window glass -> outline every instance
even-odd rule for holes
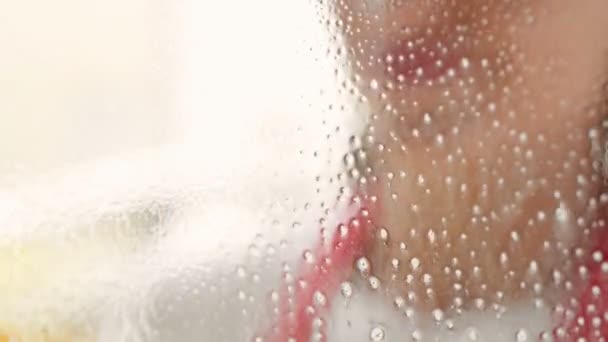
[[[602,341],[608,338],[608,237],[606,231],[606,135],[608,52],[608,2],[601,0],[445,0],[193,1],[59,1],[44,3],[26,0],[0,5],[0,117],[0,341],[8,341],[456,341]]]

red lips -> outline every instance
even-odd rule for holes
[[[470,62],[466,56],[462,53],[462,49],[456,44],[452,43],[449,36],[443,37],[436,35],[434,36],[431,35],[412,39],[397,39],[388,43],[389,47],[384,55],[383,63],[385,67],[385,72],[392,81],[399,84],[416,85],[440,81],[444,78],[453,77],[459,71],[469,67]]]

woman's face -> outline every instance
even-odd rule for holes
[[[608,73],[608,2],[603,0],[470,0],[341,0],[333,4],[341,23],[349,58],[349,70],[370,116],[363,147],[367,153],[367,162],[360,171],[367,181],[368,192],[380,201],[373,218],[383,235],[369,247],[373,268],[390,292],[424,308],[467,305],[471,299],[482,299],[486,304],[544,293],[543,297],[564,286],[557,278],[572,271],[585,258],[578,248],[591,245],[602,202],[601,154],[604,132],[601,122],[606,111],[604,82]]]

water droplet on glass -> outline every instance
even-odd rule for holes
[[[473,327],[470,327],[466,329],[466,335],[469,341],[478,341],[479,335],[479,333],[477,329]]]
[[[365,277],[365,278],[369,276],[370,270],[370,263],[368,259],[364,257],[360,257],[356,262],[356,267],[359,272],[361,276]]]
[[[352,296],[353,292],[353,288],[351,283],[349,282],[342,282],[340,286],[340,290],[343,297],[348,298],[349,298]]]
[[[380,326],[374,326],[370,331],[370,340],[374,342],[378,342],[386,340],[385,339],[385,332],[384,327]]]
[[[521,329],[516,332],[516,341],[519,342],[524,342],[528,341],[528,333],[525,329]]]
[[[327,300],[326,295],[319,291],[315,291],[313,295],[314,304],[319,307],[323,307],[327,304]]]

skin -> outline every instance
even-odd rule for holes
[[[374,273],[391,299],[404,299],[408,306],[445,310],[477,305],[486,306],[536,297],[548,300],[567,286],[559,275],[571,275],[587,255],[603,212],[601,149],[604,133],[600,126],[605,114],[603,86],[608,68],[608,22],[603,18],[608,11],[608,2],[601,0],[563,1],[537,0],[444,0],[378,1],[344,0],[332,4],[337,17],[342,20],[341,32],[348,57],[348,69],[369,119],[362,141],[367,158],[359,163],[367,195],[379,203],[371,215],[379,237],[367,246]],[[576,285],[576,276],[568,278]]]

